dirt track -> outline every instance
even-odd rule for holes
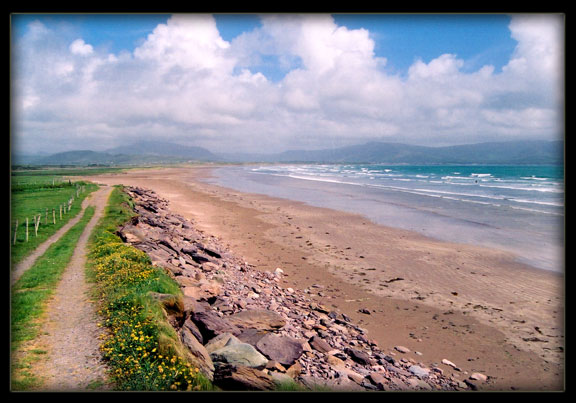
[[[103,186],[84,202],[83,209],[90,205],[95,206],[95,213],[80,237],[70,263],[66,269],[58,286],[47,305],[45,313],[41,320],[44,325],[42,333],[27,349],[39,349],[47,351],[47,358],[36,363],[32,372],[45,382],[37,389],[48,391],[78,391],[107,389],[105,368],[101,360],[99,335],[102,331],[97,325],[98,321],[95,307],[88,295],[88,287],[85,280],[85,268],[88,239],[94,227],[102,216],[112,188]],[[48,240],[53,243],[57,238]],[[79,217],[83,216],[81,211]]]

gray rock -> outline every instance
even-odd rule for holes
[[[207,343],[205,345],[206,350],[210,353],[226,346],[230,339],[235,337],[233,334],[229,333],[223,333],[213,338]]]
[[[223,365],[240,366],[264,369],[268,361],[269,360],[265,357],[252,346],[246,343],[242,343],[236,337],[230,338],[225,346],[211,352],[210,356],[216,367]]]
[[[415,365],[413,365],[408,368],[408,371],[417,376],[420,378],[425,378],[429,376],[429,369],[423,368],[419,366]]]

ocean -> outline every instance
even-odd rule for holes
[[[361,214],[378,224],[410,230],[441,240],[486,246],[515,253],[518,260],[537,268],[559,272],[564,272],[564,170],[562,166],[461,166],[433,165],[429,166],[342,164],[299,164],[263,165],[233,166],[214,169],[212,183],[246,192],[257,193],[304,202],[314,206],[331,208]]]

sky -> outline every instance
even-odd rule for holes
[[[564,138],[564,15],[554,14],[311,14],[62,14],[12,14],[11,19],[11,140],[13,152],[24,154],[51,153],[82,149],[100,151],[141,141],[158,140],[208,148],[214,152],[246,152],[269,153],[295,149],[323,149],[379,141],[436,146],[515,140],[558,140]]]

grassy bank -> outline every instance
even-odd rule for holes
[[[160,293],[166,301],[166,294],[175,306],[181,302],[181,293],[177,284],[160,268],[153,266],[147,255],[129,245],[123,243],[115,233],[118,226],[126,222],[134,215],[129,197],[118,187],[112,191],[104,217],[100,221],[91,236],[90,245],[88,276],[93,283],[95,296],[100,300],[100,313],[104,319],[103,324],[108,330],[106,338],[101,348],[111,370],[111,376],[119,390],[212,390],[212,385],[189,362],[186,348],[181,344],[177,335],[167,320],[163,305],[157,298]]]
[[[85,227],[94,214],[94,207],[88,207],[80,221],[69,230],[38,259],[33,266],[28,269],[13,286],[11,297],[11,336],[12,368],[12,390],[25,390],[35,385],[39,382],[28,370],[32,361],[46,352],[39,350],[20,351],[23,342],[33,340],[38,336],[42,325],[40,318],[45,309],[45,304],[57,285],[74,252],[77,242]]]

